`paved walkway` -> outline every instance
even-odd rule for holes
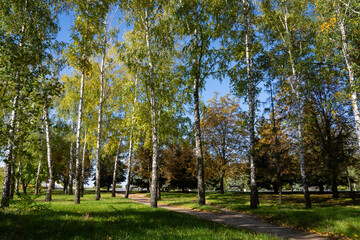
[[[218,208],[223,212],[219,213],[211,212],[207,212],[190,209],[175,207],[173,206],[160,204],[158,207],[173,211],[190,215],[205,219],[211,221],[229,225],[239,228],[253,231],[259,233],[276,235],[280,238],[289,239],[310,239],[314,240],[331,239],[329,238],[320,236],[316,234],[308,232],[301,231],[290,228],[277,226],[264,222],[253,216],[247,214],[243,214],[238,212],[231,211],[224,208]],[[149,200],[144,194],[130,194],[128,197],[135,201],[146,205],[150,205]]]

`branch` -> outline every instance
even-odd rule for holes
[[[350,3],[346,3],[341,0],[337,0],[344,5],[350,10],[354,13],[358,14],[359,16],[360,14],[360,12],[355,10],[350,7]]]

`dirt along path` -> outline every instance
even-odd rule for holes
[[[290,228],[277,226],[264,222],[257,218],[251,215],[232,211],[219,207],[222,212],[207,212],[190,209],[171,206],[169,205],[159,204],[158,207],[177,212],[186,214],[205,219],[207,220],[224,224],[247,230],[250,230],[258,233],[275,235],[280,238],[287,239],[309,239],[314,240],[327,239],[331,239],[313,233],[297,230]],[[130,194],[129,197],[136,202],[138,202],[146,205],[150,205],[149,200],[144,194]]]

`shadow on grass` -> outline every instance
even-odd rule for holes
[[[0,212],[0,239],[245,239],[243,238],[257,239],[251,233],[246,235],[238,230],[185,215],[160,209],[153,209],[122,199],[112,199],[101,202],[95,202],[96,206],[90,208],[94,201],[88,201],[84,200],[82,204],[69,206],[60,204],[56,201],[50,205],[49,210],[42,211],[17,213],[13,211]],[[66,196],[64,200],[68,201]]]
[[[360,236],[360,207],[351,205],[351,199],[345,198],[333,199],[330,194],[324,195],[317,195],[315,194],[311,196],[313,205],[312,209],[305,209],[304,199],[302,194],[283,195],[283,204],[278,205],[278,196],[274,194],[269,194],[259,193],[260,205],[259,209],[253,210],[249,208],[249,195],[242,193],[226,193],[224,194],[208,194],[207,198],[210,203],[222,206],[235,211],[251,213],[261,217],[272,223],[283,224],[301,229],[312,230],[319,232],[330,232],[334,235],[341,236],[341,234],[350,237]]]
[[[311,194],[313,208],[309,209],[305,209],[304,198],[302,194],[283,194],[283,204],[278,205],[278,194],[259,193],[260,207],[257,209],[250,209],[250,197],[249,193],[237,192],[228,192],[224,194],[216,193],[206,193],[207,204],[224,207],[231,210],[253,214],[270,222],[275,223],[280,225],[284,224],[292,227],[326,233],[330,233],[334,236],[342,237],[342,234],[348,237],[357,239],[360,234],[360,207],[351,205],[352,201],[344,195],[337,199],[333,199],[331,194]],[[164,193],[164,199],[169,199],[172,205],[181,205],[185,202],[192,203],[196,203],[196,195],[184,193]]]

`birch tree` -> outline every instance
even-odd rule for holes
[[[49,182],[46,197],[45,201],[50,202],[52,199],[52,190],[54,183],[54,176],[52,160],[51,147],[50,133],[49,120],[48,111],[48,107],[46,104],[44,107],[44,122],[46,137],[46,143],[47,155],[46,153],[47,158],[49,174]]]
[[[205,82],[208,77],[214,73],[218,55],[216,49],[213,44],[218,33],[218,26],[211,19],[211,15],[215,10],[213,1],[194,1],[182,0],[177,12],[177,19],[180,25],[179,32],[184,39],[187,39],[182,50],[183,77],[189,92],[192,92],[191,96],[195,120],[194,125],[197,166],[198,201],[198,205],[205,205],[205,190],[204,175],[203,152],[200,121],[201,121],[200,108],[200,93],[204,87]]]
[[[1,85],[2,100],[0,104],[9,107],[11,113],[6,113],[6,118],[8,122],[4,123],[8,126],[5,134],[7,143],[4,163],[5,161],[5,174],[1,204],[7,207],[9,198],[11,198],[11,187],[14,180],[14,175],[15,163],[13,157],[13,153],[16,143],[15,138],[18,116],[23,113],[19,109],[24,107],[29,110],[32,103],[36,103],[33,92],[39,91],[42,85],[38,83],[39,77],[46,74],[47,68],[42,65],[45,60],[51,58],[49,51],[54,45],[53,39],[58,29],[56,22],[56,5],[51,1],[38,1],[8,1],[2,2],[2,6],[0,10],[1,22],[1,38],[4,45],[1,49],[1,62],[6,64],[2,67],[1,76],[2,80]],[[24,125],[28,122],[18,122],[20,124]]]
[[[84,91],[85,79],[89,71],[90,63],[90,57],[94,54],[96,49],[95,38],[104,21],[107,12],[109,8],[108,2],[92,2],[81,0],[77,0],[73,2],[75,17],[74,25],[72,29],[72,35],[73,43],[69,48],[67,54],[69,64],[77,69],[78,69],[81,74],[80,95],[78,107],[76,137],[75,155],[76,163],[75,186],[74,204],[80,204],[81,184],[81,167],[80,150],[83,109]]]
[[[105,19],[102,25],[101,29],[102,33],[100,39],[101,39],[100,48],[101,63],[100,64],[100,80],[99,78],[100,86],[100,94],[98,108],[97,136],[96,151],[96,181],[95,200],[100,200],[100,169],[101,165],[100,161],[101,161],[102,131],[103,112],[104,96],[105,73],[106,59],[108,48],[109,34],[108,30],[111,23],[112,18],[110,14],[109,15],[111,1],[107,1],[105,2],[107,9],[105,7],[100,14],[105,14]]]
[[[127,13],[127,20],[135,23],[133,30],[128,32],[127,39],[127,49],[129,54],[125,63],[131,66],[138,71],[139,83],[143,86],[146,91],[146,95],[150,104],[150,114],[152,147],[153,151],[152,162],[151,199],[150,204],[151,207],[157,207],[158,196],[159,166],[159,111],[162,111],[159,107],[160,99],[159,85],[165,80],[172,81],[172,79],[166,79],[166,69],[164,66],[172,55],[173,43],[174,39],[172,26],[170,23],[172,15],[172,1],[153,1],[149,2],[137,1],[132,1],[124,4],[122,7]]]
[[[273,70],[279,70],[278,74],[286,80],[282,86],[290,90],[292,94],[292,100],[295,110],[297,135],[300,165],[300,169],[306,207],[310,209],[311,203],[308,188],[305,167],[305,163],[303,141],[303,113],[302,90],[305,81],[306,71],[304,67],[307,59],[309,59],[311,50],[313,33],[311,25],[313,22],[310,16],[307,14],[309,6],[308,1],[264,1],[261,6],[264,15],[263,20],[265,28],[266,40],[273,42],[275,39],[281,43],[274,47],[275,51],[283,51],[282,59],[283,69],[278,68]]]
[[[358,93],[359,91],[356,72],[359,70],[355,60],[357,40],[356,29],[359,29],[360,11],[360,6],[358,1],[353,0],[347,1],[339,0],[332,2],[318,0],[314,1],[315,7],[315,12],[318,17],[318,24],[317,29],[319,30],[317,36],[318,47],[323,49],[322,53],[331,61],[341,66],[347,74],[347,80],[346,82],[347,90],[345,94],[348,94],[353,112],[356,136],[359,152],[360,150],[360,117]],[[337,56],[341,56],[342,60],[340,63]]]

